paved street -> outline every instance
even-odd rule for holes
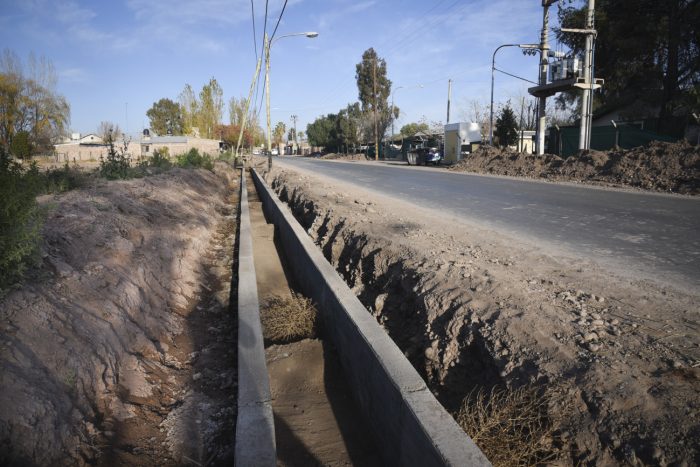
[[[522,238],[542,248],[548,248],[595,261],[619,273],[654,279],[696,292],[700,289],[700,199],[640,192],[609,190],[571,185],[452,173],[445,170],[388,163],[352,163],[288,157],[274,159],[275,164],[306,169],[432,209],[437,209],[508,235]]]

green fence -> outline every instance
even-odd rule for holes
[[[592,127],[590,148],[596,150],[611,150],[615,145],[617,132],[618,143],[620,147],[628,149],[645,145],[652,141],[665,141],[669,142],[676,141],[676,138],[641,129],[632,125],[618,125],[617,129],[611,126],[598,126]],[[577,153],[579,145],[579,127],[560,127],[560,129],[550,128],[546,152],[556,154],[566,158]]]

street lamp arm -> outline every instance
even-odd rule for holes
[[[309,38],[314,38],[318,36],[318,32],[314,32],[310,31],[312,32],[305,32],[293,33],[275,37],[270,41],[270,46],[280,39],[288,37],[301,36],[305,36]]]

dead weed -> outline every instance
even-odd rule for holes
[[[289,298],[274,296],[267,300],[263,308],[261,316],[264,339],[272,343],[287,343],[301,339],[314,337],[316,329],[317,312],[311,300],[300,295],[294,294]]]
[[[533,387],[523,387],[515,389],[505,389],[494,387],[489,393],[481,389],[472,391],[464,400],[455,418],[460,425],[479,447],[494,466],[514,466],[539,465],[555,461],[560,454],[557,444],[556,432],[560,423],[562,411],[558,410],[556,415],[551,415],[554,398],[553,392],[543,392]]]

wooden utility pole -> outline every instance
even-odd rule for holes
[[[376,73],[377,59],[376,54],[373,61],[373,91],[374,105],[373,103],[374,111],[374,130],[375,152],[375,161],[378,160],[378,154],[379,150],[378,141],[378,133],[377,110],[377,98],[376,77]]]

